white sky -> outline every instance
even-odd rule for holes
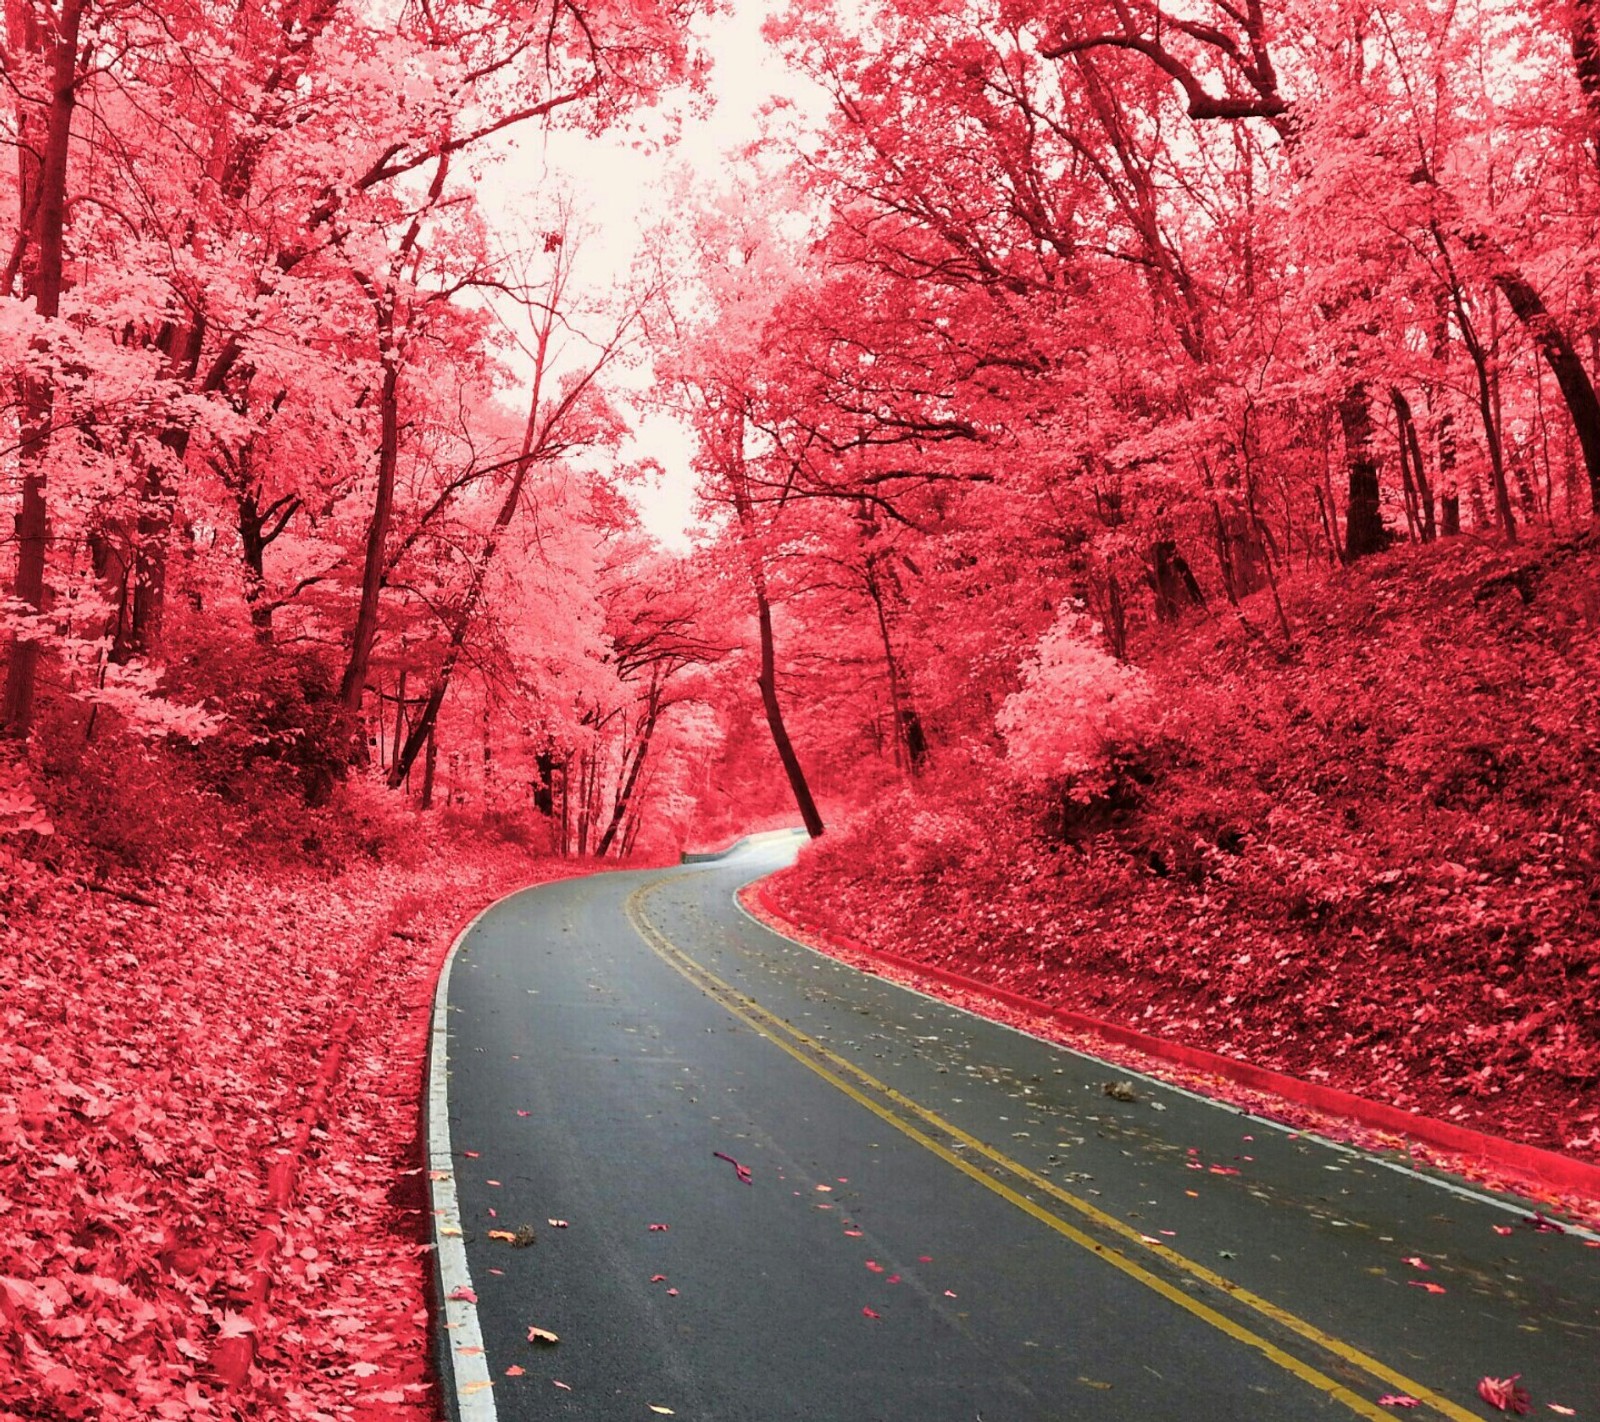
[[[596,232],[582,250],[578,273],[588,284],[606,284],[628,270],[648,228],[668,213],[668,173],[683,163],[714,181],[728,154],[760,134],[759,110],[777,94],[800,102],[805,111],[822,112],[823,96],[787,68],[761,37],[760,28],[776,0],[733,0],[732,12],[701,20],[696,27],[712,60],[710,90],[714,105],[705,117],[682,113],[680,141],[668,149],[641,142],[638,132],[614,132],[598,140],[568,133],[526,133],[514,138],[491,207],[506,212],[514,227],[518,210],[536,211],[553,186],[571,188],[579,223]],[[654,458],[666,471],[657,487],[634,492],[645,525],[669,546],[685,548],[693,519],[694,477],[689,467],[693,443],[687,430],[667,415],[646,414],[636,420],[637,436],[623,452],[624,460]],[[649,132],[661,132],[661,116],[650,114],[638,126]]]

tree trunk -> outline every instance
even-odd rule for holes
[[[533,448],[538,417],[536,396],[535,407],[530,413],[523,446],[512,481],[472,571],[472,579],[463,601],[451,618],[449,641],[439,669],[435,676],[421,714],[391,768],[387,782],[391,789],[396,787],[405,776],[432,730],[459,659],[501,537],[513,518],[534,459]],[[374,566],[381,577],[381,556]]]
[[[361,598],[352,635],[350,652],[340,685],[340,702],[351,713],[358,712],[366,684],[378,623],[379,599],[384,573],[384,559],[392,515],[399,442],[398,391],[400,372],[398,353],[392,348],[392,321],[380,321],[380,347],[384,352],[384,368],[380,391],[380,440],[376,491],[364,556]]]
[[[538,777],[532,788],[532,797],[535,811],[547,818],[553,818],[555,805],[554,800],[554,774],[556,766],[555,758],[552,752],[546,751],[538,754],[536,758],[536,769]]]
[[[1126,610],[1119,578],[1114,568],[1108,565],[1106,569],[1105,618],[1106,633],[1112,655],[1119,661],[1127,660],[1127,633]]]
[[[63,282],[63,245],[71,123],[77,96],[78,41],[87,0],[63,0],[52,42],[50,100],[37,161],[29,155],[30,143],[19,145],[23,213],[33,212],[32,260],[24,262],[24,294],[32,298],[39,317],[53,321],[59,314]],[[50,376],[29,372],[22,375],[20,440],[21,500],[16,522],[17,561],[12,591],[15,598],[36,613],[44,611],[46,562],[49,537],[46,466],[51,440],[55,390]],[[31,729],[41,648],[35,639],[18,635],[11,639],[3,701],[0,705],[0,730],[24,740]],[[39,38],[30,23],[30,45]],[[23,115],[18,127],[31,128]]]
[[[1174,621],[1189,606],[1205,607],[1205,599],[1187,562],[1178,550],[1176,540],[1159,538],[1151,546],[1149,567],[1147,577],[1154,592],[1158,619],[1162,621]]]
[[[431,809],[433,804],[437,759],[437,739],[430,725],[426,743],[426,753],[424,761],[424,774],[420,806],[423,811]]]
[[[1498,517],[1508,542],[1516,542],[1516,527],[1509,496],[1499,425],[1495,417],[1488,359],[1488,355],[1469,320],[1458,288],[1455,293],[1458,323],[1475,372],[1479,410],[1489,455],[1491,483]]]
[[[570,786],[571,754],[567,755],[561,766],[562,779],[561,786],[561,841],[560,854],[564,858],[570,854],[571,815],[570,810]]]
[[[1597,145],[1597,156],[1600,156],[1600,9],[1593,0],[1571,0],[1570,23],[1570,39],[1575,69],[1587,108],[1592,141]]]
[[[771,735],[788,779],[807,832],[813,838],[821,837],[824,826],[797,755],[786,729],[777,695],[774,638],[771,610],[763,579],[758,579],[756,589],[761,661],[758,686]]]
[[[1539,292],[1506,262],[1484,233],[1463,233],[1462,242],[1473,252],[1489,251],[1494,258],[1493,281],[1540,350],[1554,376],[1568,410],[1581,448],[1588,479],[1592,512],[1600,515],[1600,403],[1588,374],[1568,336],[1548,310]]]
[[[273,638],[273,610],[266,597],[264,566],[266,516],[261,511],[256,494],[246,491],[237,497],[237,524],[241,542],[241,555],[245,568],[245,598],[255,639],[260,645],[270,645]]]
[[[1344,438],[1348,481],[1348,500],[1346,518],[1345,556],[1349,562],[1381,551],[1388,545],[1389,535],[1382,522],[1378,463],[1373,448],[1373,429],[1368,388],[1364,380],[1355,380],[1347,387],[1339,403],[1339,417]]]
[[[648,711],[640,735],[640,740],[623,784],[614,801],[611,817],[596,848],[596,856],[603,859],[610,850],[630,805],[649,751],[652,737],[660,712],[660,701],[658,689],[652,687],[648,703]]]
[[[1415,520],[1419,541],[1426,543],[1436,539],[1434,495],[1427,478],[1412,408],[1403,392],[1397,387],[1392,387],[1390,392],[1397,419],[1398,439],[1403,479],[1406,487],[1408,515]]]
[[[1436,437],[1439,473],[1441,513],[1441,536],[1458,536],[1460,532],[1460,496],[1455,474],[1457,463],[1457,448],[1453,415],[1447,411],[1440,414],[1436,424]]]
[[[868,553],[865,566],[866,584],[874,609],[884,655],[890,697],[894,744],[894,756],[897,767],[903,764],[913,775],[920,773],[927,755],[927,746],[920,719],[893,647],[882,585],[877,573],[875,555]]]

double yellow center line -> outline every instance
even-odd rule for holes
[[[1227,1336],[1259,1352],[1276,1365],[1366,1419],[1390,1419],[1396,1415],[1147,1268],[1130,1253],[1153,1254],[1180,1274],[1220,1291],[1236,1305],[1262,1316],[1392,1390],[1405,1393],[1452,1422],[1482,1422],[1480,1417],[1340,1339],[1160,1243],[1151,1242],[1137,1230],[968,1133],[852,1063],[742,994],[670,941],[644,913],[649,895],[690,875],[679,875],[640,887],[625,901],[626,914],[647,945],[661,958],[735,1017],[842,1093],[936,1157],[1044,1225]],[[1129,1254],[1104,1243],[973,1162],[976,1156],[1131,1246]],[[959,1154],[922,1127],[960,1144],[966,1154]]]

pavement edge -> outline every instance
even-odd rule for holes
[[[464,942],[495,907],[522,890],[518,889],[484,907],[458,934],[445,955],[438,977],[431,1018],[425,1128],[435,1264],[435,1279],[444,1326],[437,1330],[434,1346],[445,1413],[454,1422],[497,1422],[497,1414],[468,1263],[460,1217],[449,1124],[448,1089],[448,995],[452,965]]]
[[[775,875],[766,875],[739,890],[771,920],[794,929],[821,944],[835,944],[852,954],[1011,1005],[1165,1062],[1197,1070],[1372,1129],[1398,1134],[1415,1142],[1485,1162],[1532,1185],[1600,1201],[1600,1168],[1566,1155],[1437,1120],[1224,1055],[1178,1043],[1026,997],[1003,987],[867,946],[795,917],[791,911],[778,905],[770,892]]]

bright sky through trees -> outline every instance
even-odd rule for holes
[[[730,156],[762,136],[762,111],[777,99],[819,123],[827,101],[821,90],[790,67],[760,33],[769,13],[778,8],[771,0],[741,3],[695,22],[711,65],[708,93],[698,96],[668,95],[658,108],[639,114],[627,128],[595,139],[567,131],[523,131],[508,142],[508,156],[489,202],[515,226],[548,195],[551,184],[570,189],[577,214],[594,229],[583,250],[581,281],[598,289],[625,275],[655,225],[670,216],[683,183],[714,184],[726,174]],[[677,418],[641,405],[636,416],[636,431],[624,446],[624,459],[658,461],[663,471],[658,482],[631,489],[647,528],[671,547],[683,549],[694,517],[693,435]],[[627,383],[644,393],[651,381],[648,366],[631,373]]]

